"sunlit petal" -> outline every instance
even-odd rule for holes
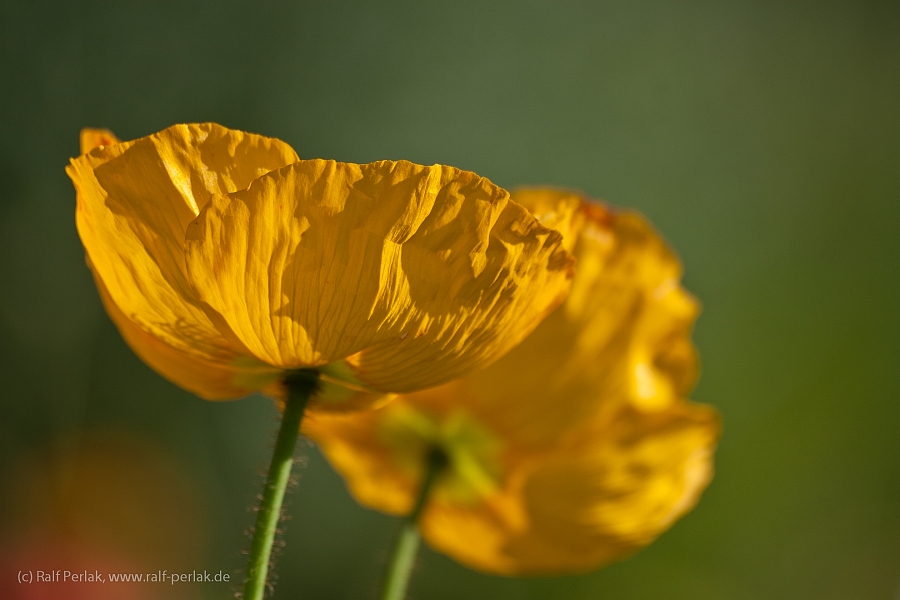
[[[359,380],[375,390],[403,391],[436,385],[493,361],[526,335],[564,296],[572,273],[572,261],[558,232],[541,226],[523,207],[510,201],[506,192],[475,174],[444,166],[425,167],[406,162],[381,162],[362,165],[315,160],[301,161],[260,178],[244,191],[215,196],[186,231],[186,255],[190,280],[200,296],[221,315],[243,345],[264,362],[285,368],[316,367],[346,358]]]

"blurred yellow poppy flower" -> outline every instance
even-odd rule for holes
[[[209,124],[177,125],[135,141],[121,142],[107,130],[83,130],[81,154],[66,169],[77,191],[77,227],[106,309],[131,348],[154,369],[178,385],[207,399],[231,399],[261,390],[278,397],[286,371],[311,367],[319,371],[325,387],[313,407],[353,408],[343,401],[359,390],[375,392],[369,396],[427,388],[461,376],[498,358],[525,337],[563,298],[571,280],[573,259],[563,246],[561,234],[542,225],[504,190],[475,174],[450,167],[383,161],[362,165],[323,160],[301,160],[285,142]]]
[[[390,404],[352,417],[338,414],[315,414],[302,427],[346,480],[349,490],[361,504],[393,514],[408,514],[416,498],[429,458],[436,447],[447,459],[418,522],[423,537],[432,547],[477,570],[507,575],[581,572],[594,569],[631,553],[650,542],[693,506],[712,476],[712,456],[719,434],[719,417],[713,408],[686,401],[699,369],[689,334],[698,312],[697,302],[680,287],[680,263],[656,233],[636,214],[612,211],[560,190],[532,189],[513,192],[513,199],[528,207],[545,225],[559,228],[577,259],[576,275],[568,299],[516,348],[488,368],[437,388],[401,395]]]

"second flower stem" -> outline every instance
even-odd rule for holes
[[[417,525],[418,519],[426,503],[430,492],[435,481],[447,463],[447,457],[441,449],[435,448],[429,453],[425,471],[418,496],[412,511],[404,518],[401,529],[396,540],[393,552],[386,572],[380,600],[404,600],[411,574],[416,558],[420,541]]]
[[[265,592],[272,548],[281,514],[282,505],[293,465],[295,448],[300,426],[307,403],[318,387],[318,373],[313,370],[304,369],[291,372],[286,376],[284,384],[288,392],[281,423],[276,441],[258,514],[250,551],[243,593],[244,600],[262,600]]]

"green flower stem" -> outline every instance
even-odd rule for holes
[[[281,423],[268,473],[261,504],[259,509],[250,552],[244,587],[243,600],[262,600],[265,592],[272,548],[281,514],[282,505],[294,460],[294,452],[301,422],[308,401],[318,388],[318,374],[315,370],[305,369],[290,372],[286,377],[284,382],[288,392]]]
[[[399,534],[396,540],[393,552],[385,576],[380,600],[404,600],[420,542],[417,526],[418,519],[427,501],[428,496],[435,481],[447,463],[447,456],[439,449],[435,448],[429,455],[427,467],[414,508],[404,520]]]

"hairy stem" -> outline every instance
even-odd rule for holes
[[[272,459],[270,464],[252,541],[245,580],[243,595],[244,600],[262,600],[265,593],[273,543],[281,513],[284,498],[294,461],[294,451],[299,433],[300,424],[308,401],[318,387],[318,372],[308,369],[289,372],[284,382],[288,392],[281,423],[276,441]]]

